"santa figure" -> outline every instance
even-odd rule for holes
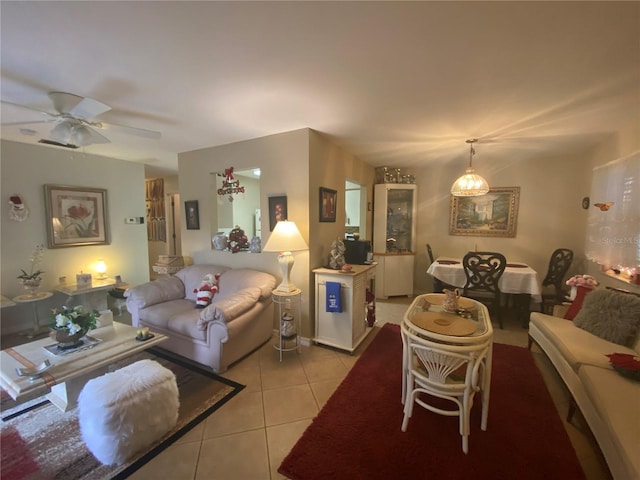
[[[198,289],[194,289],[194,293],[196,293],[196,308],[204,308],[208,306],[211,302],[213,297],[218,290],[218,281],[221,274],[209,274],[205,275],[201,284]]]

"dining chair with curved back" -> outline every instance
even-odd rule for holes
[[[445,283],[438,279],[434,276],[432,276],[433,290],[434,293],[442,293],[444,289],[454,289],[454,287]],[[431,264],[433,264],[435,260],[431,245],[428,243],[426,244],[427,254]]]
[[[553,286],[553,291],[549,293],[542,293],[542,309],[543,313],[551,313],[554,305],[562,304],[565,295],[564,282],[564,278],[572,263],[574,254],[572,250],[567,248],[558,248],[552,254],[549,263],[548,270],[545,277],[542,282],[542,287]]]
[[[490,349],[491,341],[466,345],[448,345],[428,340],[414,334],[402,324],[403,335],[409,363],[406,373],[406,397],[404,401],[404,414],[401,430],[406,432],[415,403],[430,411],[442,415],[459,417],[459,432],[462,437],[462,451],[468,453],[468,439],[470,432],[470,413],[475,393],[482,392],[482,406],[481,429],[486,431],[488,413],[490,378],[486,371],[486,359]],[[437,399],[444,399],[456,405],[448,408]]]
[[[492,311],[496,314],[501,330],[503,327],[501,309],[501,294],[499,286],[499,281],[503,274],[507,263],[505,256],[497,252],[468,252],[463,258],[462,263],[466,279],[463,289],[463,296],[475,299],[485,304]]]

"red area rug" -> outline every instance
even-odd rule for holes
[[[458,418],[439,416],[416,405],[406,433],[400,430],[402,421],[401,386],[402,345],[398,326],[387,324],[381,330],[280,466],[279,472],[294,480],[335,479],[462,479],[585,479],[584,474],[543,380],[527,349],[494,343],[493,367],[488,427],[487,432],[480,429],[480,404],[477,400],[472,411],[469,452],[466,456],[461,449],[461,438],[458,433]]]

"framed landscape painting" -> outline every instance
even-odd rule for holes
[[[516,237],[517,219],[519,203],[520,187],[499,187],[490,189],[486,195],[474,197],[459,197],[451,196],[449,234],[454,235],[500,237]]]
[[[103,189],[84,187],[75,187],[49,184],[44,186],[48,247],[53,248],[94,245],[105,245],[110,243],[107,207],[107,191]]]

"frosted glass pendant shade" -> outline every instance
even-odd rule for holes
[[[451,194],[458,197],[477,196],[486,195],[489,191],[489,186],[487,181],[481,176],[475,173],[473,167],[467,167],[465,174],[458,178],[451,187]]]
[[[451,195],[458,197],[464,197],[481,196],[487,194],[489,191],[489,186],[487,181],[480,175],[476,174],[472,166],[472,159],[475,152],[473,145],[478,139],[470,139],[465,142],[470,144],[470,150],[469,165],[464,174],[455,181],[451,188]]]

